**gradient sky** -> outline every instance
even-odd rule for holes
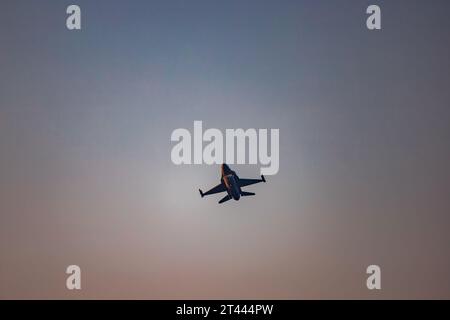
[[[0,298],[119,298],[123,299],[272,298],[300,299],[307,298],[450,298],[450,44],[450,1],[438,1],[101,1],[7,1],[2,1],[0,17]],[[219,182],[219,166],[174,166],[170,159],[172,131],[177,128],[192,128],[194,120],[202,120],[205,128],[280,128],[280,171],[265,184],[248,187],[258,195],[218,206],[219,195],[201,199],[196,189],[212,187]],[[65,8],[75,2],[82,8],[82,31],[71,32],[65,28]],[[76,293],[65,289],[65,268],[72,263],[82,268],[82,290]],[[370,32],[365,27],[367,5],[377,3],[382,9],[382,31]],[[365,270],[372,263],[382,268],[382,291],[367,291]],[[260,166],[234,166],[240,177],[258,177]]]

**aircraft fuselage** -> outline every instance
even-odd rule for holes
[[[235,200],[239,200],[241,195],[241,188],[239,187],[238,180],[239,178],[234,174],[229,174],[227,175],[222,177],[222,181],[225,185],[227,190],[227,193]]]

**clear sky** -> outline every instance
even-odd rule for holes
[[[7,1],[1,1],[0,19],[0,298],[236,298],[450,298],[450,147],[450,25],[448,1],[108,1]],[[192,129],[194,120],[202,120],[205,128],[280,128],[280,172],[265,183],[246,188],[257,196],[217,205],[220,195],[201,199],[197,188],[205,190],[219,183],[219,166],[175,166],[170,159],[172,130],[179,128]],[[69,292],[65,287],[65,267],[75,263],[82,268],[82,292]],[[82,31],[68,31],[65,26],[66,7],[75,2],[82,8]],[[367,5],[377,3],[382,9],[382,31],[368,31],[365,25]],[[382,269],[382,291],[373,292],[366,289],[366,268],[375,263]],[[234,165],[240,176],[251,178],[259,176],[259,165]]]

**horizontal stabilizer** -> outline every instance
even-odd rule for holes
[[[231,199],[231,197],[232,196],[228,195],[226,196],[219,201],[219,205],[220,204],[227,201]]]
[[[252,192],[246,192],[242,191],[241,194],[243,196],[252,196],[256,194]]]

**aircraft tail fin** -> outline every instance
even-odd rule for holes
[[[227,201],[231,199],[231,197],[232,196],[228,195],[226,196],[219,201],[219,205],[220,204]]]
[[[200,188],[199,191],[199,192],[202,198],[204,197],[204,194]]]
[[[256,194],[252,192],[246,192],[242,191],[241,194],[243,196],[252,196]]]

